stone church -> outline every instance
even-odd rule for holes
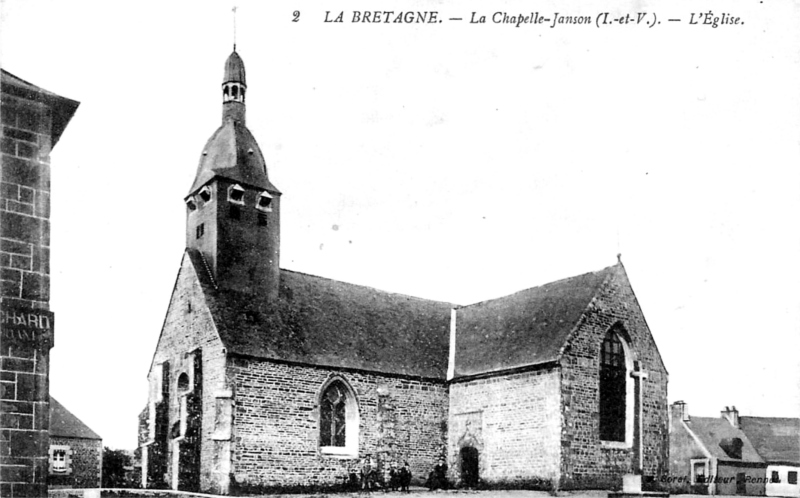
[[[490,484],[564,489],[619,488],[624,474],[639,474],[654,487],[668,467],[667,372],[621,262],[607,268],[468,306],[421,299],[279,268],[281,193],[269,178],[264,157],[245,120],[247,86],[243,61],[235,50],[226,61],[222,86],[222,123],[203,148],[193,184],[186,197],[186,247],[149,372],[149,402],[140,417],[139,434],[144,486],[225,493],[296,486],[338,485],[368,457],[383,468],[390,462],[408,462],[416,483],[423,481],[439,458],[447,459],[449,480],[460,485]]]

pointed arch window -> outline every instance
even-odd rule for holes
[[[324,446],[337,447],[344,447],[346,440],[346,395],[343,386],[338,382],[330,385],[324,394],[321,404],[320,433],[321,444]]]
[[[610,442],[629,443],[632,439],[632,383],[629,378],[631,360],[627,345],[617,326],[608,331],[602,343],[600,353],[599,390],[599,424],[600,440]]]
[[[356,456],[358,452],[358,432],[359,424],[358,405],[354,393],[344,380],[340,378],[335,378],[327,383],[321,392],[319,403],[319,441],[320,451],[324,454],[343,456]]]

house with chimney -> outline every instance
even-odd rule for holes
[[[735,406],[725,408],[718,417],[699,417],[689,415],[687,402],[678,401],[670,406],[670,427],[669,438],[670,444],[668,484],[670,492],[677,494],[689,493],[719,495],[741,495],[762,496],[766,493],[767,473],[767,464],[753,445],[742,427],[742,421]]]
[[[755,417],[751,416],[744,416],[739,418],[741,427],[755,449],[767,464],[766,471],[767,480],[765,492],[767,496],[792,497],[800,497],[800,485],[797,480],[800,472],[800,418]]]

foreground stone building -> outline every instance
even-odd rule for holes
[[[54,316],[50,309],[50,155],[78,106],[78,102],[54,94],[36,86],[4,70],[0,70],[0,121],[2,125],[0,139],[0,497],[47,496],[49,421],[49,353],[53,344]]]
[[[424,479],[439,456],[448,459],[451,480],[472,486],[479,481],[549,488],[619,488],[623,474],[636,473],[656,483],[667,467],[667,373],[621,263],[601,270],[519,292],[506,297],[464,307],[387,292],[279,268],[281,191],[269,180],[262,152],[245,123],[245,66],[236,51],[225,62],[222,123],[203,148],[197,172],[186,199],[186,248],[149,373],[150,399],[140,418],[139,434],[144,486],[227,493],[258,488],[342,484],[367,455],[384,467],[388,461],[407,461],[416,480]]]
[[[102,481],[102,471],[103,449],[102,438],[54,398],[50,396],[49,476],[48,483],[49,489],[64,488],[100,488]]]

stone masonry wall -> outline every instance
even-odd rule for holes
[[[177,393],[181,398],[181,411],[178,415],[180,421],[178,422],[182,440],[176,441],[178,454],[179,468],[178,489],[189,491],[199,491],[201,474],[202,424],[202,408],[203,402],[202,379],[202,350],[194,350],[193,355],[193,367],[194,373],[190,388],[181,393]]]
[[[48,482],[50,488],[68,487],[73,488],[101,488],[102,466],[102,457],[103,451],[102,440],[74,438],[52,437],[49,445],[68,446],[70,451],[69,457],[68,473],[62,474],[50,472]]]
[[[3,74],[0,108],[0,252],[0,497],[47,495],[49,416],[49,351],[53,344],[53,315],[49,310],[50,284],[50,157],[54,117],[65,127],[78,103],[50,94],[44,94],[15,82],[14,78]]]
[[[48,467],[49,411],[49,352],[52,342],[52,313],[32,309],[27,311],[17,308],[8,309],[3,307],[0,312],[0,496],[5,497],[46,495]]]
[[[147,434],[143,444],[143,470],[144,474],[143,487],[148,488],[152,487],[161,488],[168,487],[169,480],[168,469],[169,434],[168,399],[169,401],[170,373],[169,362],[160,363],[160,390],[150,394],[152,399],[148,406],[148,414],[146,419],[147,427]],[[159,389],[151,383],[151,389]]]
[[[252,486],[327,485],[341,483],[349,471],[359,469],[357,458],[328,456],[320,454],[318,421],[320,392],[326,382],[334,376],[344,380],[354,391],[357,398],[360,418],[357,456],[373,455],[383,466],[391,459],[409,462],[413,477],[417,481],[425,478],[445,448],[447,405],[447,389],[443,382],[413,380],[369,373],[339,372],[321,368],[280,364],[258,360],[233,357],[229,369],[234,388],[234,426],[233,473],[237,485]]]
[[[560,382],[557,368],[511,374],[482,379],[450,384],[450,403],[448,449],[450,478],[457,482],[460,478],[460,450],[467,445],[478,449],[479,463],[479,477],[481,481],[499,483],[523,482],[534,487],[549,488],[559,470],[561,417],[559,403]]]
[[[644,381],[644,454],[643,487],[652,489],[660,487],[660,477],[668,473],[668,430],[667,373],[662,363],[656,346],[622,266],[608,279],[585,313],[562,356],[562,464],[562,488],[593,489],[621,488],[623,474],[635,472],[635,448],[601,442],[599,436],[599,365],[601,344],[608,330],[620,322],[630,337],[630,348],[634,361],[641,361],[643,370],[650,376]],[[633,428],[638,427],[638,410],[634,404]]]
[[[150,397],[151,415],[146,418],[151,425],[151,440],[154,435],[155,409],[163,403],[169,418],[167,424],[170,428],[181,421],[181,397],[185,393],[178,389],[177,382],[182,372],[190,376],[190,382],[194,382],[194,352],[198,352],[202,360],[202,401],[198,409],[202,413],[200,427],[200,490],[224,491],[228,477],[228,461],[224,455],[226,442],[213,438],[218,394],[226,390],[225,369],[225,354],[216,331],[194,268],[188,256],[184,256],[154,357],[149,379],[151,384]],[[164,482],[171,487],[173,483],[173,473],[172,438],[170,434],[166,454],[162,456],[167,470]],[[166,399],[161,399],[162,364],[169,364],[169,394]],[[145,451],[142,458],[150,459],[150,455]]]
[[[50,155],[51,109],[46,104],[6,94],[4,85],[0,113],[2,125],[2,136],[0,140],[0,285],[0,296],[6,306],[49,309],[50,283]]]

